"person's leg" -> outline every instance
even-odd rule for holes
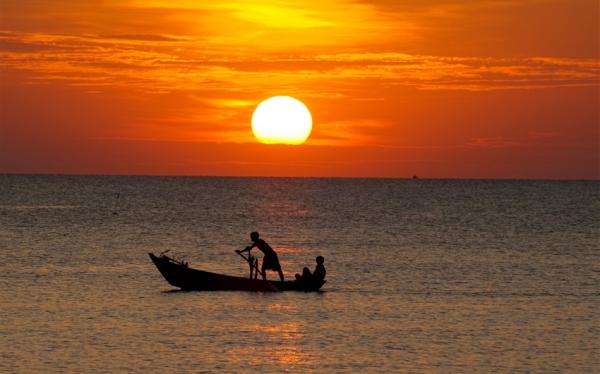
[[[265,262],[263,261],[261,269],[262,273],[261,275],[262,275],[263,280],[267,281],[266,280],[266,269]]]
[[[277,270],[280,278],[283,283],[284,280],[284,276],[282,272],[281,268],[280,268]]]
[[[303,272],[302,274],[303,278],[307,279],[308,280],[312,275],[312,274],[308,268],[306,267],[303,268]]]

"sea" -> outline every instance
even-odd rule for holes
[[[599,373],[600,366],[600,181],[369,179],[16,175],[0,175],[0,373],[356,373]],[[256,231],[277,251],[286,279],[291,279],[306,266],[313,270],[316,256],[324,255],[327,278],[321,292],[288,292],[180,291],[168,284],[154,266],[147,254],[165,252],[194,268],[247,277],[248,265],[234,251],[250,245],[250,232]],[[277,272],[268,272],[269,279],[277,279]]]

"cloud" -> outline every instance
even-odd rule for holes
[[[115,39],[96,36],[69,36],[37,33],[5,33],[0,36],[0,68],[30,71],[36,80],[57,79],[80,85],[97,85],[99,81],[125,86],[143,92],[209,89],[240,90],[276,82],[278,86],[312,86],[306,83],[318,83],[318,87],[327,87],[343,80],[346,87],[352,86],[352,82],[372,81],[379,85],[399,85],[424,90],[463,90],[476,91],[518,89],[537,89],[572,86],[597,86],[600,80],[600,62],[594,59],[553,58],[543,57],[501,58],[429,56],[390,52],[307,54],[291,56],[270,55],[266,58],[243,57],[237,58],[213,50],[202,53],[188,53],[196,48],[196,41],[171,38],[160,35],[123,35]]]

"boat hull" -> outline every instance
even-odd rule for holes
[[[185,290],[212,291],[249,291],[262,292],[285,291],[318,291],[326,281],[324,280],[311,284],[307,284],[295,281],[265,281],[261,279],[252,279],[226,275],[190,268],[185,264],[180,263],[166,256],[156,256],[152,253],[149,253],[150,258],[168,283],[175,287]]]

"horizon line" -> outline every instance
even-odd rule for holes
[[[0,176],[30,176],[85,177],[143,177],[150,178],[154,177],[159,178],[219,178],[254,179],[258,178],[273,179],[345,179],[364,180],[368,179],[377,180],[395,180],[418,181],[488,181],[571,181],[600,182],[600,176],[596,179],[578,178],[529,178],[507,177],[424,177],[416,175],[410,176],[399,176],[395,177],[387,176],[302,176],[266,175],[202,175],[198,174],[194,175],[190,174],[146,174],[142,173],[138,174],[100,173],[91,173],[37,172],[32,173],[26,172],[4,172],[0,171]]]

